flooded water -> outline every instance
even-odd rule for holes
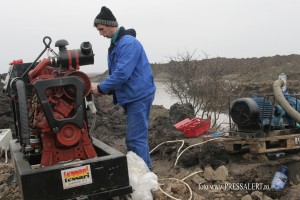
[[[161,82],[155,82],[157,88],[153,105],[161,105],[165,108],[170,109],[170,108],[173,104],[181,102],[177,99],[178,98],[173,97],[169,94],[168,94],[166,90],[167,90],[166,86]],[[226,131],[229,127],[229,118],[227,114],[221,114],[220,117],[217,122],[219,124],[221,124],[221,130],[225,129]]]
[[[166,108],[168,109],[174,104],[181,101],[177,100],[179,99],[173,97],[167,93],[166,89],[167,89],[165,85],[161,82],[155,82],[155,84],[157,88],[154,101],[153,100],[153,105],[161,105]]]

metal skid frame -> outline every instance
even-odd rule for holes
[[[61,200],[66,199],[71,200],[86,199],[91,200],[108,199],[113,197],[122,196],[132,193],[132,188],[129,183],[128,169],[126,155],[125,155],[100,141],[95,138],[92,138],[92,142],[98,156],[94,158],[65,163],[61,163],[47,167],[34,167],[24,158],[24,154],[20,151],[21,149],[20,143],[15,139],[10,141],[10,147],[11,157],[14,163],[17,181],[21,191],[24,200]],[[90,183],[68,188],[65,187],[63,181],[63,175],[62,171],[76,169],[85,167],[90,169],[89,173]]]

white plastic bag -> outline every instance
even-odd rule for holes
[[[138,156],[138,155],[131,151],[127,153],[127,157],[128,169],[130,185],[131,185],[133,189],[133,193],[131,194],[132,200],[152,200],[153,198],[151,191],[154,191],[158,189],[158,184],[157,177],[154,173],[149,170],[146,164],[143,159]]]

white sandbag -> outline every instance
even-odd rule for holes
[[[132,200],[152,200],[153,198],[151,191],[154,191],[158,189],[158,184],[157,177],[154,173],[149,170],[146,164],[143,159],[138,156],[138,155],[131,151],[127,153],[127,157],[128,169],[130,185],[131,185],[133,189],[133,193],[131,194]]]

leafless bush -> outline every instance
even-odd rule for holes
[[[179,99],[181,103],[191,103],[197,115],[203,118],[211,117],[211,122],[212,128],[217,130],[219,128],[217,122],[220,116],[228,107],[228,91],[227,84],[223,78],[224,74],[224,69],[218,61],[218,59],[210,60],[211,59],[206,59],[201,62],[194,58],[195,52],[191,53],[188,52],[184,53],[178,53],[177,57],[171,58],[169,69],[169,77],[165,83],[168,88],[168,92]]]

